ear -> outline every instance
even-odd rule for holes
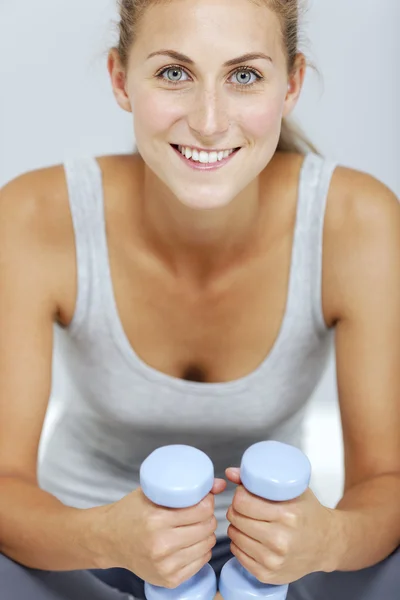
[[[288,79],[288,91],[285,100],[283,113],[283,117],[287,117],[294,109],[298,101],[303,85],[307,68],[306,61],[304,54],[298,53],[296,58],[295,65]]]
[[[121,60],[117,48],[112,48],[109,53],[107,64],[108,71],[110,75],[113,91],[115,97],[119,106],[124,110],[128,112],[132,112],[132,109],[129,98],[126,91],[126,72],[121,63]]]

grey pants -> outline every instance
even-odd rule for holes
[[[0,554],[0,600],[128,600],[132,598],[144,599],[144,582],[130,572],[123,569],[113,569],[101,571],[87,571],[55,572],[41,571],[25,568]],[[400,548],[377,566],[355,572],[315,573],[301,579],[290,586],[287,600],[400,600],[400,595]],[[219,541],[214,548],[211,563],[218,577],[223,565],[232,556],[229,550],[230,542],[227,538]]]

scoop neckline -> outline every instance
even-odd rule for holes
[[[258,366],[249,373],[241,377],[225,382],[195,382],[185,380],[158,370],[147,363],[139,356],[130,342],[123,326],[117,304],[111,270],[105,215],[103,177],[100,165],[95,158],[100,175],[100,209],[102,213],[101,249],[99,250],[104,258],[104,283],[107,304],[105,312],[109,334],[117,350],[127,365],[151,382],[166,386],[183,393],[197,394],[202,395],[210,392],[222,395],[242,390],[273,366],[277,354],[284,342],[288,322],[288,318],[294,299],[294,289],[295,283],[294,266],[299,234],[299,217],[301,201],[302,184],[305,168],[311,153],[305,155],[300,169],[296,208],[296,216],[292,241],[290,271],[284,312],[278,333],[267,355]]]

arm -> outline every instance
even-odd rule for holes
[[[400,543],[400,206],[394,195],[384,186],[371,177],[343,169],[339,174],[338,189],[343,189],[343,202],[331,206],[327,219],[324,279],[324,294],[329,300],[336,325],[336,355],[338,390],[342,422],[345,456],[345,485],[344,494],[335,511],[335,526],[329,544],[333,570],[358,570],[377,563],[387,557]]]
[[[323,308],[326,322],[336,327],[337,375],[344,441],[346,478],[344,494],[336,509],[327,508],[320,503],[310,489],[293,501],[275,502],[254,496],[241,485],[240,469],[226,469],[227,478],[238,485],[227,517],[230,522],[228,534],[232,541],[231,550],[244,567],[263,583],[276,584],[290,583],[315,571],[359,570],[378,563],[389,555],[400,544],[400,220],[400,206],[392,193],[376,180],[363,174],[341,168],[336,170],[332,183],[325,222],[323,268]]]
[[[0,502],[0,551],[24,566],[52,571],[124,567],[152,584],[170,587],[178,585],[199,571],[210,559],[215,540],[214,494],[219,493],[225,488],[224,480],[216,480],[209,496],[194,507],[179,509],[160,508],[146,498],[140,487],[114,503],[85,510],[66,507],[54,497],[39,488],[36,473],[38,446],[50,391],[53,321],[68,322],[74,305],[73,283],[76,279],[73,232],[66,195],[63,169],[30,174],[12,183],[0,192]]]
[[[55,256],[59,256],[60,243],[59,216],[53,226],[49,228],[50,217],[45,203],[36,192],[43,182],[37,174],[29,174],[7,185],[0,193],[0,456],[0,551],[23,565],[38,569],[61,570],[99,567],[97,547],[99,519],[97,509],[84,511],[66,507],[53,496],[39,489],[36,477],[36,467],[39,439],[50,393],[53,325],[58,309],[57,295],[62,287],[60,272],[64,272]]]

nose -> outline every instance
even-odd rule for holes
[[[196,135],[197,139],[214,138],[226,133],[229,128],[229,118],[227,100],[224,96],[223,91],[218,92],[215,90],[209,90],[199,91],[193,103],[188,115],[188,124],[194,135]]]

